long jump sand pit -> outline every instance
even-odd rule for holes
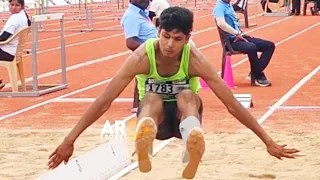
[[[48,157],[62,141],[65,136],[71,129],[57,130],[10,130],[2,129],[0,132],[0,140],[1,144],[0,149],[0,179],[9,180],[32,180],[38,177],[42,173],[48,171],[47,168]],[[106,139],[101,139],[99,134],[102,128],[95,128],[89,127],[79,138],[76,142],[73,157],[78,156],[97,147],[107,141]],[[128,141],[128,145],[130,153],[133,149],[133,144]]]
[[[297,159],[286,159],[282,161],[272,157],[267,153],[263,144],[256,136],[251,133],[231,134],[224,133],[218,134],[206,133],[206,152],[195,179],[231,180],[252,179],[311,180],[315,180],[320,179],[320,157],[319,153],[320,145],[320,133],[302,133],[298,134],[279,132],[274,132],[270,135],[280,143],[287,143],[301,150]],[[1,129],[0,132],[0,179],[11,180],[28,180],[34,179],[47,170],[48,155],[52,152],[69,130],[15,130]],[[181,179],[181,175],[183,168],[181,161],[182,144],[180,140],[174,139],[161,151],[152,159],[153,170],[146,174],[139,172],[137,168],[121,179],[125,180],[140,179],[165,180]],[[74,156],[78,156],[94,148],[107,141],[99,138],[99,133],[102,128],[88,128],[76,142]],[[132,141],[128,142],[129,151],[133,152],[134,147]]]
[[[270,135],[280,143],[286,143],[293,146],[301,151],[296,159],[285,159],[281,161],[269,155],[266,150],[263,143],[253,133],[231,134],[225,133],[219,134],[206,133],[206,151],[203,160],[198,169],[197,176],[193,179],[202,180],[206,179],[215,180],[237,180],[258,179],[303,180],[313,180],[320,179],[320,156],[319,152],[320,144],[320,133],[304,134],[290,134],[274,132]],[[141,179],[146,180],[175,180],[182,179],[181,175],[184,167],[181,162],[182,148],[182,142],[176,139],[171,142],[156,156],[152,160],[153,168],[151,172],[143,174],[136,169],[126,176],[120,179],[123,180]]]

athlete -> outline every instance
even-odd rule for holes
[[[109,109],[112,103],[135,77],[137,76],[140,105],[138,111],[138,123],[136,131],[135,140],[136,152],[138,156],[139,168],[141,172],[149,172],[151,169],[151,163],[149,159],[149,151],[152,145],[154,139],[164,140],[172,137],[181,138],[185,146],[184,151],[183,162],[187,163],[183,173],[183,177],[189,179],[194,177],[202,157],[205,151],[205,140],[203,131],[201,128],[202,110],[203,108],[201,99],[197,94],[200,88],[199,81],[199,77],[203,78],[232,115],[251,130],[265,143],[267,150],[271,155],[281,159],[282,157],[293,158],[298,150],[285,148],[285,145],[279,145],[273,141],[257,122],[255,118],[236,100],[232,93],[219,76],[213,66],[201,52],[189,42],[190,34],[193,27],[193,13],[186,8],[178,7],[170,7],[163,11],[160,17],[160,24],[157,39],[149,39],[136,50],[130,54],[121,68],[114,77],[103,93],[99,96],[64,140],[50,156],[48,165],[50,169],[55,169],[63,160],[66,164],[73,153],[74,143],[83,131],[92,124]]]

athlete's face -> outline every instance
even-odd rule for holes
[[[163,55],[168,57],[172,57],[176,56],[180,54],[185,44],[188,43],[190,37],[190,33],[189,35],[185,35],[183,32],[175,30],[173,30],[169,32],[161,28],[159,28],[158,35],[159,39],[160,49]]]
[[[9,5],[9,8],[12,14],[19,13],[22,9],[23,8],[21,4],[16,0],[12,0]]]

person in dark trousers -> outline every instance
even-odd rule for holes
[[[293,0],[292,3],[292,7],[290,15],[292,16],[293,15],[297,16],[301,14],[301,10],[300,12],[301,6],[301,0]]]
[[[157,36],[157,29],[150,19],[149,17],[149,13],[147,9],[149,5],[149,0],[130,0],[129,6],[122,17],[121,22],[122,27],[123,27],[126,40],[126,44],[127,48],[133,51],[135,50],[148,39],[151,38],[156,38]],[[136,88],[137,81],[135,84],[134,95],[134,97],[132,113],[136,113],[139,105],[137,87]]]
[[[317,7],[311,7],[310,10],[313,16],[314,15],[319,15],[320,5],[320,0],[313,0],[317,2]]]
[[[261,0],[261,5],[264,12],[265,10],[266,2],[268,1],[265,0]],[[267,5],[266,9],[267,7],[267,13],[272,13],[272,11]],[[276,2],[279,0],[271,0],[268,2]]]
[[[272,84],[268,80],[264,72],[265,69],[269,63],[273,54],[275,49],[275,45],[273,42],[254,37],[251,37],[247,35],[244,35],[240,28],[237,18],[236,14],[229,0],[218,0],[217,4],[213,10],[213,13],[219,27],[224,31],[228,33],[231,44],[234,50],[239,51],[248,55],[251,66],[251,70],[248,76],[251,81],[251,84],[263,87],[269,86]],[[258,52],[262,52],[261,57],[260,55],[260,59],[257,54]]]

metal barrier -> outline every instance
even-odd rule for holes
[[[64,20],[67,21],[79,21],[84,23],[73,27],[65,28],[65,31],[76,32],[104,31],[122,31],[122,28],[120,26],[112,27],[108,27],[102,28],[94,27],[94,24],[100,24],[105,21],[112,20],[120,21],[121,17],[125,10],[125,4],[124,0],[117,0],[116,3],[118,4],[112,3],[109,4],[110,8],[105,8],[96,4],[98,3],[91,0],[83,0],[83,2],[79,0],[78,4],[79,8],[75,11],[70,8],[66,9],[61,8],[54,10],[47,6],[43,1],[44,0],[39,0],[38,14],[62,13],[66,13]],[[56,32],[61,30],[56,28],[54,29],[50,28],[46,29],[44,23],[39,30],[49,32]],[[79,15],[68,17],[67,14],[71,14],[73,13]],[[115,12],[115,14],[111,14],[107,15],[105,13],[107,12]],[[69,6],[72,7],[76,7],[76,3]],[[102,16],[98,17],[97,18],[97,14],[103,14]],[[96,7],[99,7],[98,10],[93,9]],[[101,21],[101,23],[96,23],[97,21]],[[117,7],[114,7],[113,4],[117,5]],[[79,27],[81,28],[74,28]]]
[[[32,85],[26,85],[27,91],[23,92],[0,92],[0,96],[35,96],[39,96],[60,90],[67,88],[66,67],[65,42],[64,35],[64,24],[63,26],[64,18],[64,14],[62,13],[55,13],[57,14],[52,14],[38,15],[32,16],[32,26],[31,24],[32,30],[32,52],[31,50],[32,58],[32,79],[33,77]],[[61,31],[60,29],[61,49],[61,84],[39,84],[38,81],[38,72],[37,68],[38,68],[37,60],[38,38],[38,23],[44,22],[50,20],[58,20],[60,21],[60,25]]]

